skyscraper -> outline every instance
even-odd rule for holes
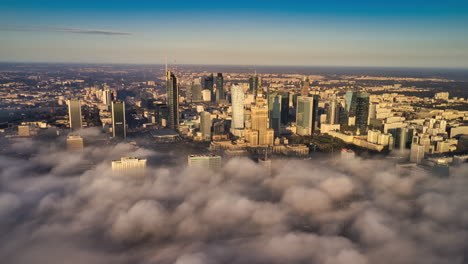
[[[122,101],[115,101],[113,102],[112,103],[112,127],[113,137],[116,138],[125,139],[126,137],[126,126],[125,107],[125,103]]]
[[[299,96],[297,99],[296,117],[297,135],[312,135],[313,131],[317,128],[318,120],[318,96],[310,97]]]
[[[309,95],[310,87],[310,82],[308,78],[306,77],[305,77],[302,82],[301,96],[307,96]]]
[[[336,100],[332,100],[328,105],[327,110],[327,123],[330,124],[335,124],[339,123],[339,116],[340,112],[339,105]]]
[[[270,94],[268,98],[269,117],[270,123],[270,128],[274,129],[276,136],[279,136],[280,126],[288,124],[289,108],[289,93],[280,91]]]
[[[82,127],[81,105],[81,103],[79,99],[72,99],[67,101],[68,105],[69,113],[69,124],[72,131],[77,131],[81,129]]]
[[[202,100],[202,89],[201,78],[195,78],[192,83],[192,101],[197,102],[203,101]]]
[[[245,136],[247,141],[252,145],[273,145],[274,139],[274,130],[269,128],[268,119],[268,108],[266,105],[266,100],[263,98],[262,93],[259,92],[255,104],[251,109],[251,129],[245,131]]]
[[[257,97],[258,91],[262,89],[261,83],[262,83],[261,77],[257,75],[253,75],[249,77],[249,92]]]
[[[212,125],[211,114],[208,112],[204,111],[200,113],[200,132],[201,130],[203,140],[207,141],[211,140],[211,129]]]
[[[213,74],[210,75],[205,77],[204,80],[204,90],[209,90],[211,94],[211,97],[212,101],[215,101],[216,96],[214,92],[214,78]]]
[[[356,97],[356,128],[359,129],[360,134],[365,134],[367,131],[368,126],[369,106],[369,94],[365,93],[358,93]]]
[[[211,155],[189,155],[188,158],[188,166],[191,167],[204,168],[206,169],[217,170],[221,169],[222,161],[221,156]]]
[[[220,102],[221,100],[225,100],[224,82],[224,81],[222,73],[218,73],[216,79],[216,102]]]
[[[243,129],[244,127],[244,92],[242,87],[236,84],[231,87],[232,112],[232,123],[231,128],[236,129]]]
[[[171,71],[167,71],[166,78],[167,105],[169,109],[168,127],[172,129],[177,130],[178,129],[179,121],[179,114],[178,110],[179,102],[178,103],[179,95],[179,90],[176,77],[175,76]]]
[[[107,89],[106,89],[102,91],[102,103],[106,105],[110,105],[112,101],[112,94],[111,90]]]

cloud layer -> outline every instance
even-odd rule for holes
[[[116,36],[131,35],[131,33],[127,32],[111,31],[107,30],[93,29],[81,29],[71,28],[49,27],[18,27],[2,26],[4,27],[0,27],[0,30],[5,31],[21,31],[44,32],[50,32],[67,33],[78,34],[101,35],[110,35],[110,36],[114,35]]]
[[[158,153],[124,144],[102,147],[88,147],[83,154],[66,153],[60,145],[21,139],[0,154],[0,259],[5,263],[145,263],[207,264],[214,263],[322,263],[326,264],[465,263],[468,234],[468,166],[454,168],[451,178],[442,179],[418,170],[403,173],[396,170],[393,164],[380,161],[366,160],[347,162],[329,160],[301,161],[276,161],[273,173],[246,158],[227,159],[221,172],[188,169],[183,163],[176,167],[159,166],[151,168],[144,182],[134,180],[131,175],[123,176],[113,175],[110,169],[110,160],[127,155],[158,159]]]

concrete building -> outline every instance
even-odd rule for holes
[[[208,112],[204,111],[200,113],[200,130],[202,134],[202,140],[205,141],[210,141],[211,139],[211,129],[212,125],[211,114]]]
[[[425,150],[425,146],[423,145],[413,143],[411,146],[410,158],[410,162],[413,162],[418,164],[421,163],[421,162],[424,157]]]
[[[231,88],[232,113],[232,123],[231,127],[232,131],[231,131],[235,136],[236,134],[235,130],[240,130],[244,129],[244,92],[242,87],[238,85],[233,85]]]
[[[146,169],[147,159],[139,159],[135,157],[123,157],[119,160],[116,160],[112,161],[112,171],[115,173],[128,175],[138,177],[142,177],[145,175]]]
[[[221,156],[211,155],[189,155],[188,158],[188,166],[191,167],[202,168],[214,170],[218,170],[221,169],[222,163],[222,161]]]
[[[77,135],[69,135],[66,140],[67,150],[71,152],[79,152],[83,151],[84,146],[83,139],[81,136]]]

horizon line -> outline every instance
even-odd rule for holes
[[[310,67],[333,68],[379,68],[402,69],[434,69],[457,70],[468,70],[468,67],[438,66],[440,67],[432,66],[396,66],[368,65],[364,66],[360,65],[306,65],[280,64],[213,64],[207,63],[203,64],[191,63],[177,63],[177,66],[234,66],[257,67]],[[76,65],[80,64],[99,65],[159,65],[164,66],[164,63],[153,63],[115,62],[51,62],[41,61],[37,62],[19,61],[0,61],[0,64],[58,64],[67,64]]]

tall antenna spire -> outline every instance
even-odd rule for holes
[[[167,63],[167,55],[165,58],[165,72],[167,73],[168,68]]]

